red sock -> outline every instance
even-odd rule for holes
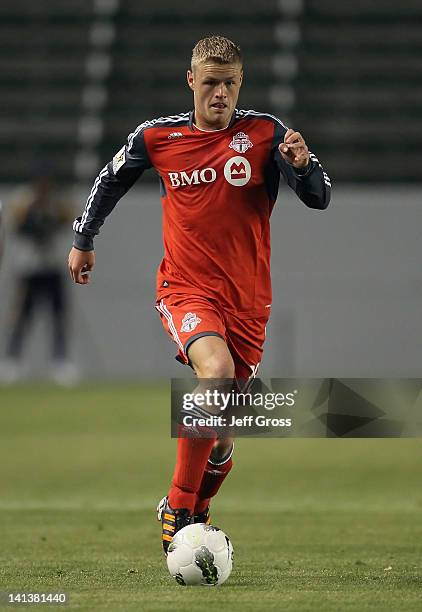
[[[227,461],[220,465],[216,465],[208,461],[205,468],[199,490],[197,496],[194,512],[196,514],[204,511],[210,503],[210,498],[216,495],[224,480],[230,471],[233,465],[231,457]]]
[[[168,495],[170,506],[175,509],[180,508],[186,508],[193,514],[197,493],[200,487],[207,461],[213,447],[215,441],[215,437],[210,438],[178,438],[177,450],[176,465],[170,490]]]

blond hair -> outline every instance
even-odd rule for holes
[[[193,49],[191,63],[192,70],[197,65],[206,61],[210,60],[220,64],[226,64],[237,63],[242,65],[242,59],[240,47],[226,37],[216,35],[212,35],[198,41]]]

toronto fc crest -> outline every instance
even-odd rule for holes
[[[189,312],[183,317],[182,324],[180,332],[192,332],[201,321],[201,319],[194,313]]]
[[[248,135],[242,132],[238,132],[233,138],[229,146],[229,147],[239,153],[245,153],[249,148],[253,147],[253,145],[248,136]]]

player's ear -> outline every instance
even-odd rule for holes
[[[193,92],[194,86],[194,78],[193,73],[191,70],[187,70],[187,81],[188,85]]]
[[[243,69],[241,69],[240,74],[240,81],[239,88],[242,84],[243,80]]]

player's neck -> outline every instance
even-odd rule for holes
[[[227,126],[228,128],[230,121],[226,126],[219,128],[213,128],[209,126],[208,125],[206,130],[204,127],[200,127],[197,123],[194,122],[193,124],[196,129],[203,132],[208,132],[221,131],[227,129]]]
[[[230,124],[231,119],[230,118],[226,125],[218,127],[208,123],[195,113],[194,115],[193,126],[200,131],[204,132],[208,132],[221,131],[226,129]]]

